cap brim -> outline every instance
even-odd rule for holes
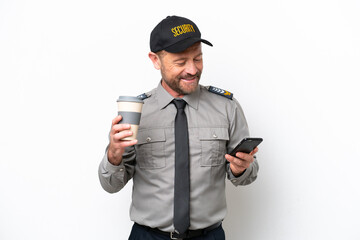
[[[165,51],[173,53],[178,53],[183,51],[197,42],[202,42],[210,46],[213,46],[210,42],[204,39],[196,38],[187,38],[168,47],[164,49]]]

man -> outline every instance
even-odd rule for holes
[[[172,16],[164,19],[153,29],[150,39],[150,58],[155,68],[161,72],[161,80],[157,88],[145,94],[140,95],[144,103],[137,139],[126,141],[121,139],[132,135],[129,124],[118,124],[122,116],[113,119],[110,134],[110,142],[99,168],[100,181],[103,188],[110,193],[120,191],[129,180],[133,178],[133,193],[130,213],[131,219],[135,222],[129,240],[182,239],[198,240],[203,239],[226,239],[221,223],[226,214],[225,183],[226,175],[235,186],[249,184],[257,178],[258,164],[254,156],[257,148],[249,154],[237,153],[235,158],[227,154],[244,138],[249,136],[246,120],[239,104],[229,92],[213,87],[203,87],[199,82],[203,67],[202,50],[202,43],[212,46],[211,43],[201,38],[200,31],[192,21],[182,17]]]

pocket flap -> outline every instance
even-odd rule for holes
[[[139,130],[138,134],[137,135],[138,144],[142,144],[158,142],[163,142],[167,139],[165,137],[165,133],[164,129],[153,129],[149,130]]]
[[[199,136],[200,140],[206,141],[207,140],[229,140],[229,134],[227,130],[227,128],[200,128],[199,131]]]

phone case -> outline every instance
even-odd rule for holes
[[[231,156],[235,156],[236,153],[239,152],[249,153],[255,149],[263,140],[262,138],[244,138],[231,152],[230,154]]]

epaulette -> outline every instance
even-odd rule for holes
[[[139,95],[136,97],[142,100],[144,100],[150,97],[151,95],[151,93],[144,93]]]
[[[208,91],[219,95],[227,98],[232,100],[233,96],[233,93],[227,91],[216,87],[211,86],[207,86],[209,87],[205,87],[209,90]]]

